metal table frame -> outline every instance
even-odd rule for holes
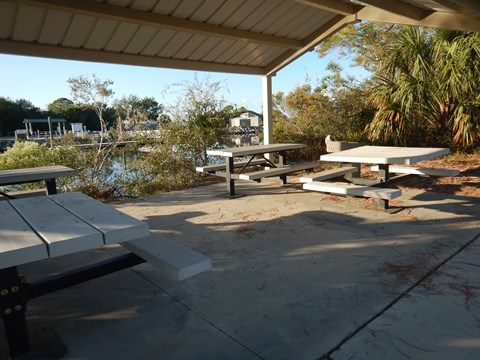
[[[225,177],[226,179],[227,191],[230,196],[235,196],[235,179],[240,172],[241,174],[254,158],[259,157],[264,158],[271,167],[281,167],[287,164],[287,151],[297,149],[303,148],[303,144],[287,143],[281,143],[277,144],[260,145],[243,147],[208,150],[207,151],[207,155],[216,156],[222,156],[225,158],[226,168]],[[247,163],[235,174],[234,159],[236,157],[243,157],[245,156],[249,157]],[[278,153],[279,158],[278,163],[274,163],[264,155],[272,153]]]

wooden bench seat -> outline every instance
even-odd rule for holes
[[[217,171],[226,171],[226,165],[225,163],[221,163],[219,164],[215,164],[197,167],[196,166],[196,170],[197,172],[206,173],[214,173]],[[254,159],[248,164],[249,166],[260,165],[265,165],[269,163],[264,159]],[[234,162],[234,167],[237,168],[245,166],[249,162],[247,161],[237,161],[239,162]]]
[[[309,162],[283,166],[285,167],[273,168],[257,171],[246,173],[238,174],[238,179],[246,180],[250,180],[257,181],[263,178],[269,177],[280,176],[299,171],[311,169],[314,169],[320,166],[320,162],[316,161],[317,162]]]
[[[317,172],[310,175],[301,177],[299,181],[303,183],[307,183],[315,181],[321,181],[330,179],[344,175],[354,173],[352,172],[358,171],[356,167],[345,166],[339,168]]]
[[[121,245],[141,257],[156,267],[160,269],[171,278],[175,280],[183,280],[211,269],[212,265],[210,258],[200,253],[182,245],[177,242],[159,234],[153,234],[149,237],[125,242]]]
[[[355,196],[374,198],[388,200],[390,200],[401,196],[401,190],[397,189],[374,187],[364,186],[347,183],[337,182],[326,182],[315,181],[303,184],[303,189],[335,194]]]
[[[408,174],[412,174],[428,176],[444,176],[449,177],[453,176],[457,176],[461,173],[456,169],[438,168],[412,167],[406,166],[389,166],[389,172],[391,173]],[[378,171],[380,166],[376,165],[371,167],[371,171]]]

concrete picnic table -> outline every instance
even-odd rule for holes
[[[405,147],[391,146],[362,146],[338,152],[321,155],[320,160],[325,161],[342,162],[383,164],[387,165],[392,164],[403,164],[408,165],[445,155],[450,153],[450,149],[446,148]]]
[[[443,148],[411,147],[385,146],[361,146],[346,150],[322,155],[321,154],[320,161],[337,162],[345,164],[351,164],[357,169],[347,178],[354,184],[364,185],[368,183],[374,185],[379,185],[384,187],[390,183],[391,177],[391,165],[410,165],[421,161],[428,160],[451,153],[449,148]],[[377,180],[368,180],[360,178],[360,164],[375,164],[374,170],[379,172]],[[396,167],[394,173],[417,174],[436,174],[441,175],[441,171],[437,169],[415,169],[403,167]],[[385,209],[388,208],[388,199],[384,198],[378,198],[379,208]],[[449,174],[458,174],[458,171],[450,171]],[[314,187],[316,185],[307,185]],[[349,185],[353,188],[355,185]]]

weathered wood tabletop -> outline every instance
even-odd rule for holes
[[[38,197],[31,197],[0,202],[0,307],[11,358],[16,358],[28,353],[31,348],[25,314],[27,302],[31,299],[141,263],[145,260],[132,253],[119,256],[62,273],[49,276],[30,284],[18,273],[18,265],[101,247],[106,244],[119,243],[144,238],[150,235],[148,225],[90,197],[77,192]],[[34,353],[33,358],[43,358],[43,354]]]
[[[71,176],[75,176],[76,174],[75,170],[65,166],[57,165],[52,166],[46,166],[31,168],[25,168],[9,170],[4,170],[0,171],[0,186],[28,183],[40,181],[44,181],[47,194],[57,194],[56,179],[58,178]],[[1,191],[0,194],[8,198],[13,198],[13,197]]]
[[[48,196],[17,199],[0,202],[0,269],[8,267],[94,248],[99,248],[106,244],[117,243],[149,236],[149,229],[146,223],[129,216],[109,206],[78,192],[73,192]]]
[[[207,150],[207,155],[214,155],[228,157],[237,157],[249,155],[253,155],[271,153],[289,150],[299,149],[304,147],[304,144],[288,143],[279,143],[277,144],[270,144],[249,146],[235,147],[231,148],[217,149]]]
[[[68,167],[59,165],[53,166],[47,166],[31,168],[27,168],[10,170],[4,170],[0,171],[0,184],[1,186],[5,185],[18,184],[30,182],[39,181],[55,178],[65,177],[69,176],[73,176],[76,174],[74,170]]]
[[[286,152],[289,150],[301,149],[305,145],[296,143],[279,143],[275,144],[270,144],[249,146],[207,150],[207,154],[213,156],[223,156],[225,159],[225,172],[221,175],[225,177],[227,186],[227,191],[230,196],[235,196],[235,178],[239,179],[238,174],[234,174],[235,165],[234,164],[234,158],[247,156],[251,158],[247,161],[248,165],[257,156],[261,157],[267,161],[266,166],[270,166],[276,168],[284,167],[287,162],[286,157]],[[274,164],[264,155],[274,153],[278,153],[278,163]],[[281,172],[280,176],[282,183],[286,182],[286,174],[289,170],[285,169]],[[268,173],[260,177],[267,177]],[[241,173],[245,167],[244,167],[238,172]]]

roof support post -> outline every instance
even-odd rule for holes
[[[273,117],[272,115],[273,111],[272,100],[272,75],[264,75],[262,78],[262,96],[263,114],[263,118],[264,144],[269,144],[273,143]]]

